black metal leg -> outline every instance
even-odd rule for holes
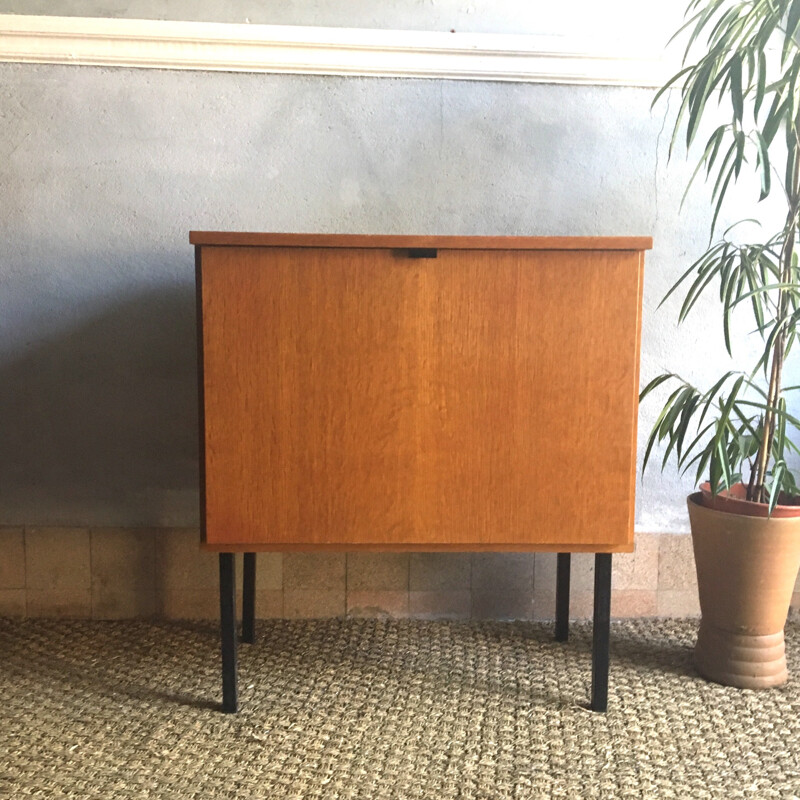
[[[256,552],[244,553],[243,587],[242,630],[241,641],[250,644],[255,643],[255,594],[256,572]]]
[[[219,553],[219,574],[222,664],[222,691],[223,695],[222,710],[226,713],[235,713],[238,709],[237,686],[237,646],[236,623],[235,560],[234,553]]]
[[[603,712],[607,711],[610,644],[610,614],[612,557],[610,553],[595,553],[593,637],[592,662],[592,684],[591,707],[593,711]]]
[[[564,642],[568,640],[569,630],[570,579],[571,553],[557,553],[556,611],[555,620],[555,640]]]

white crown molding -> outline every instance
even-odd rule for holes
[[[11,62],[178,69],[289,73],[355,76],[432,78],[656,87],[674,70],[663,59],[621,42],[579,43],[560,37],[329,28],[147,20],[15,15],[0,15],[0,61]]]

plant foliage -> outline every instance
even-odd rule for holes
[[[744,170],[756,170],[759,202],[775,191],[778,183],[786,200],[783,228],[763,242],[736,244],[730,228],[683,273],[664,299],[681,289],[685,293],[678,320],[683,322],[703,293],[716,289],[722,308],[722,327],[726,347],[732,355],[731,320],[734,310],[747,308],[753,319],[753,330],[764,342],[759,359],[745,371],[724,373],[709,390],[700,390],[674,373],[659,374],[641,391],[640,400],[662,385],[673,387],[648,438],[643,470],[656,443],[665,444],[662,468],[674,456],[682,471],[693,470],[697,483],[706,475],[715,493],[740,481],[747,483],[749,499],[775,506],[781,492],[796,496],[798,487],[786,459],[800,452],[789,436],[800,429],[800,422],[787,411],[786,394],[800,387],[782,387],[784,365],[795,339],[800,315],[800,273],[797,256],[798,216],[800,209],[800,0],[691,0],[681,33],[690,32],[681,70],[655,95],[654,104],[669,90],[679,90],[680,104],[670,146],[670,153],[683,132],[687,149],[703,146],[687,190],[699,175],[712,186],[713,214],[709,242],[713,242],[718,219],[727,194]],[[702,122],[720,121],[705,141]]]

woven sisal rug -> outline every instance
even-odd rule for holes
[[[525,623],[465,623],[369,620],[266,621],[259,624],[257,644],[240,647],[240,714],[227,716],[216,711],[220,688],[217,626],[210,623],[0,621],[0,797],[4,798],[304,798],[499,799],[512,798],[753,798],[800,798],[800,622],[789,623],[786,644],[795,678],[784,688],[757,693],[711,685],[697,677],[690,662],[695,621],[633,621],[612,624],[612,657],[608,714],[586,711],[590,681],[590,626],[574,624],[569,644],[554,643],[550,626]]]

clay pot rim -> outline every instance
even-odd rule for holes
[[[693,492],[687,497],[687,501],[700,508],[716,514],[722,514],[736,518],[748,518],[770,520],[800,520],[800,505],[777,505],[769,515],[767,504],[757,503],[743,499],[722,497],[718,495],[713,497],[722,499],[718,505],[727,506],[727,508],[721,508],[716,505],[710,505],[705,502],[706,498],[710,496],[710,491],[702,491],[703,487],[710,484],[701,484],[700,490]]]

